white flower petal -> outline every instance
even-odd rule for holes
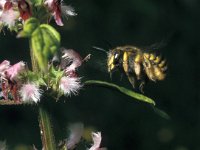
[[[63,5],[62,4],[61,9],[64,15],[66,15],[66,17],[69,16],[75,16],[78,14],[76,13],[75,12],[74,8],[68,5]]]
[[[34,102],[36,103],[40,101],[40,98],[42,94],[42,90],[41,89],[40,90],[38,86],[34,84],[28,83],[29,84],[25,84],[21,87],[20,91],[20,95],[22,99],[22,101],[27,102]]]
[[[67,140],[67,149],[73,149],[76,145],[77,144],[78,144],[82,136],[84,130],[84,126],[83,123],[75,123],[73,124],[72,124],[69,126],[70,134],[69,138]]]
[[[96,132],[98,133],[92,132],[92,137],[94,144],[92,146],[89,150],[95,150],[99,149],[101,143],[102,137],[101,136],[101,132]]]
[[[59,89],[62,91],[63,91],[64,94],[68,96],[69,95],[74,94],[76,95],[82,86],[81,86],[80,82],[80,78],[76,77],[71,77],[65,76],[61,78],[60,81]]]
[[[14,9],[11,9],[4,11],[1,13],[0,20],[2,22],[9,27],[13,27],[15,24],[15,23],[19,17],[19,12],[17,11],[12,10]]]

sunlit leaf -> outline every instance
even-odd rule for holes
[[[43,4],[44,0],[31,0],[31,3],[36,6],[41,5]]]
[[[32,49],[34,57],[36,60],[38,64],[38,66],[43,72],[47,71],[48,65],[48,59],[55,54],[58,50],[60,46],[60,34],[51,26],[47,24],[43,24],[39,25],[39,21],[35,18],[31,18],[26,21],[23,29],[18,35],[18,37],[29,37],[30,39],[30,45]]]
[[[47,68],[48,63],[48,59],[49,57],[54,55],[59,48],[60,46],[60,36],[58,32],[52,27],[49,25],[40,25],[40,27],[36,29],[33,33],[31,37],[31,44],[33,52],[41,70],[45,71]]]
[[[23,28],[24,29],[20,32],[19,33],[17,36],[18,37],[31,37],[31,36],[35,29],[39,27],[40,23],[39,23],[38,19],[34,18],[31,18],[26,21],[25,22]]]
[[[129,96],[135,99],[136,100],[137,100],[149,103],[155,105],[154,99],[153,101],[152,99],[145,96],[141,94],[137,93],[133,91],[117,85],[115,84],[102,81],[96,80],[89,80],[85,82],[85,85],[94,85],[101,86],[109,88],[113,88],[119,91],[124,94]]]

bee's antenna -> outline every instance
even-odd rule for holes
[[[106,44],[109,48],[112,48],[113,46],[108,40],[104,40]]]
[[[100,51],[107,53],[108,53],[108,51],[104,49],[99,47],[94,46],[91,48],[93,48]]]

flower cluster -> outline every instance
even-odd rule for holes
[[[13,65],[10,65],[10,61],[6,60],[4,60],[0,65],[0,74],[1,80],[2,94],[3,98],[7,100],[9,97],[10,94],[13,100],[14,99],[15,101],[19,101],[19,97],[18,92],[17,92],[20,85],[19,79],[19,74],[25,71],[25,63],[21,61]]]
[[[48,73],[41,73],[33,72],[27,69],[28,68],[25,63],[21,61],[11,66],[9,60],[4,60],[0,65],[0,73],[2,93],[3,99],[7,100],[10,99],[14,100],[16,102],[35,102],[35,103],[39,102],[43,92],[47,90],[52,90],[60,96],[62,95],[69,96],[73,94],[76,95],[81,88],[82,87],[81,83],[81,79],[77,73],[77,69],[82,63],[86,59],[82,59],[80,55],[72,49],[68,50],[64,49],[60,58],[60,63],[56,64],[58,65],[54,67],[53,63],[50,63]]]
[[[61,56],[59,68],[64,71],[64,76],[60,79],[60,83],[59,88],[65,95],[70,95],[71,93],[73,94],[77,94],[78,90],[81,88],[80,81],[80,79],[82,78],[78,77],[77,71],[76,71],[78,67],[80,67],[82,64],[84,59],[75,51],[71,49],[62,49],[61,54],[62,54]]]
[[[19,20],[19,22],[21,21],[23,22],[32,16],[31,4],[29,3],[25,0],[17,0],[19,1],[11,0],[0,0],[0,6],[1,10],[0,15],[0,22],[4,27],[4,25],[9,27],[10,28],[14,27]]]
[[[16,28],[18,25],[19,24],[23,24],[24,22],[25,21],[31,17],[36,16],[37,16],[37,12],[33,11],[34,6],[35,7],[38,7],[38,5],[36,5],[27,0],[0,0],[0,26],[6,26],[10,29]],[[40,4],[39,7],[45,9],[48,14],[46,19],[49,20],[53,16],[57,25],[62,26],[64,25],[62,19],[62,15],[67,17],[70,16],[75,16],[77,15],[74,10],[73,7],[65,5],[61,0],[47,0],[43,2],[45,3]]]

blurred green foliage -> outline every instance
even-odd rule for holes
[[[61,102],[50,102],[48,108],[51,113],[57,140],[61,139],[67,135],[67,124],[74,122],[83,122],[86,126],[92,126],[97,130],[102,131],[103,139],[103,145],[112,150],[130,149],[139,150],[199,150],[200,146],[199,142],[200,136],[200,102],[199,83],[200,69],[199,65],[200,57],[200,48],[199,44],[200,36],[200,12],[198,0],[128,0],[124,1],[120,0],[89,0],[85,1],[79,0],[70,0],[65,3],[72,5],[77,10],[78,16],[65,20],[65,27],[56,27],[61,35],[61,45],[67,48],[72,48],[78,51],[84,56],[91,52],[92,55],[91,60],[82,66],[79,71],[84,80],[90,79],[94,79],[110,81],[109,75],[104,71],[105,65],[106,55],[100,52],[92,50],[92,46],[97,46],[105,48],[110,48],[121,45],[132,44],[139,46],[146,46],[163,40],[166,41],[166,46],[159,50],[167,58],[169,69],[168,75],[165,81],[156,83],[151,83],[147,84],[144,90],[146,95],[156,101],[157,106],[165,111],[171,116],[171,120],[166,120],[157,115],[151,107],[147,104],[132,101],[129,97],[115,91],[98,87],[94,88],[85,88],[81,90],[79,96],[68,98],[63,97]],[[37,114],[37,106],[0,106],[0,140],[6,140],[11,150],[18,145],[30,145],[34,144],[38,147],[41,147]],[[12,63],[22,60],[26,61],[30,63],[28,39],[16,39],[15,33],[4,32],[1,33],[0,40],[0,60],[9,59]],[[113,78],[112,82],[131,88],[125,76],[120,82],[120,75],[116,73]],[[108,45],[109,42],[112,46]]]

